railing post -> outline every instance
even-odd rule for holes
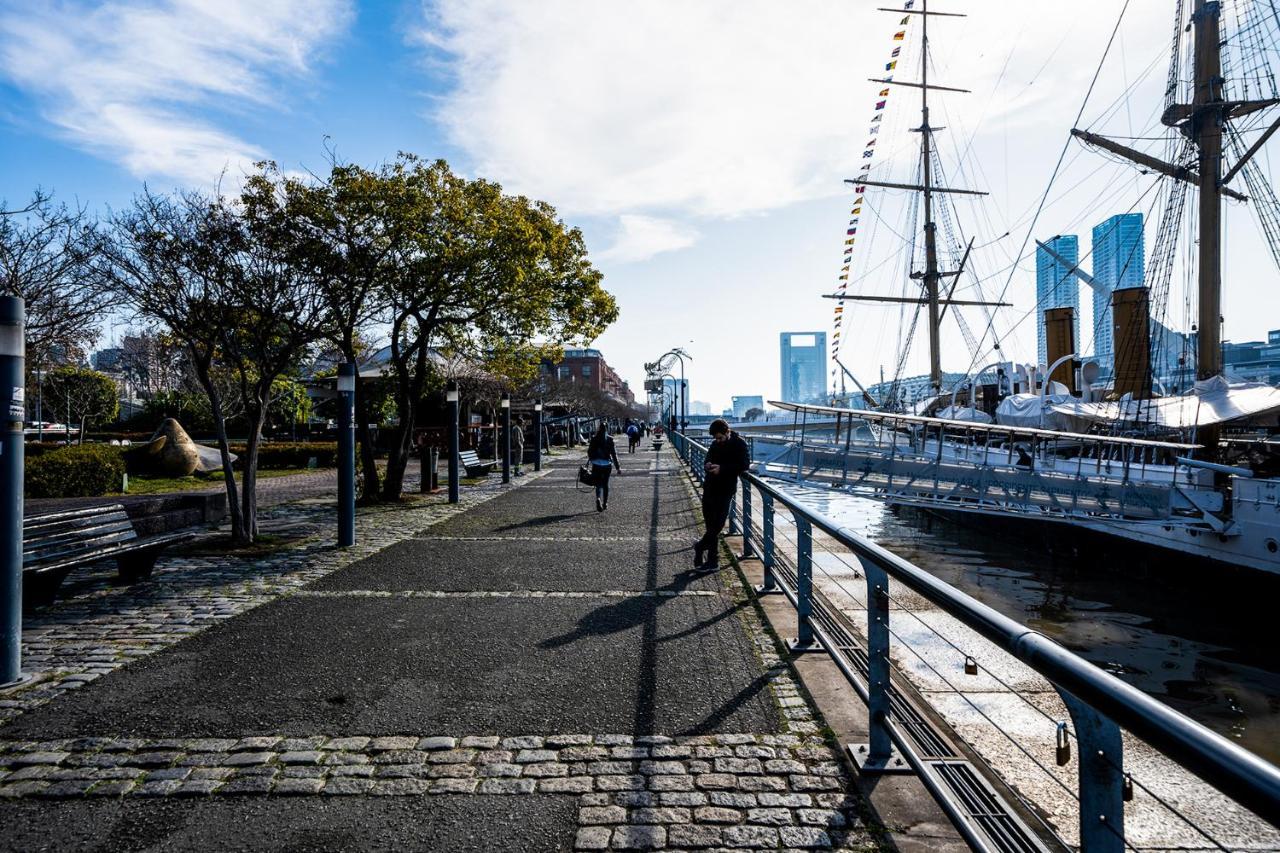
[[[741,557],[752,557],[753,549],[751,541],[752,529],[752,510],[751,485],[745,476],[742,480],[742,539],[743,543]]]
[[[867,594],[868,714],[868,743],[851,745],[849,750],[861,773],[896,773],[911,772],[910,767],[894,749],[887,722],[890,714],[890,684],[889,579],[885,570],[869,561],[860,561],[866,581]]]
[[[812,573],[812,525],[808,519],[794,515],[797,534],[797,576],[796,605],[798,624],[798,636],[788,644],[792,652],[820,651],[822,647],[814,635],[811,623],[813,596]]]
[[[736,493],[731,498],[728,520],[728,535],[734,535],[740,533],[741,529],[735,512],[738,503]]]
[[[1126,846],[1124,842],[1123,761],[1123,743],[1120,730],[1116,723],[1062,688],[1056,688],[1071,716],[1078,746],[1078,782],[1080,849],[1102,853],[1122,853]]]
[[[758,594],[774,594],[781,593],[781,589],[777,583],[774,573],[775,557],[774,526],[775,522],[774,507],[774,499],[770,494],[761,491],[762,509],[762,533],[763,551],[762,555],[763,573],[763,584],[756,590]]]

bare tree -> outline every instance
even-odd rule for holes
[[[97,227],[82,208],[74,209],[54,204],[51,196],[37,190],[31,203],[23,210],[0,213],[0,293],[20,297],[25,301],[27,363],[29,368],[40,369],[51,363],[56,353],[83,352],[99,335],[98,321],[105,306],[105,296],[94,275],[91,262],[97,242]]]

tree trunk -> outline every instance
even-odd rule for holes
[[[376,463],[376,450],[371,422],[367,393],[361,391],[361,383],[357,377],[355,394],[357,431],[362,472],[362,500],[370,503],[378,501],[380,496],[380,478]]]
[[[227,497],[227,505],[232,524],[232,539],[237,542],[246,542],[244,519],[234,476],[224,414],[220,397],[214,387],[206,368],[197,366],[197,377],[209,398],[214,426],[222,463],[223,478]]]
[[[383,483],[383,499],[390,501],[399,500],[403,489],[403,483],[412,445],[412,438],[415,420],[411,405],[408,416],[402,415],[400,424],[397,430],[396,439],[388,454],[386,477]]]
[[[257,514],[256,477],[261,434],[268,407],[260,400],[255,403],[256,412],[245,412],[252,417],[250,433],[247,440],[246,455],[242,469],[242,510],[246,543],[253,543],[258,535]]]

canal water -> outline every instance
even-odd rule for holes
[[[1067,529],[1046,530],[1047,525],[889,507],[878,501],[831,490],[788,485],[787,490],[832,519],[863,534],[993,608],[1052,637],[1080,655],[1274,763],[1280,763],[1280,579],[1202,568],[1169,570],[1158,553],[1143,555],[1105,540],[1082,543],[1070,539]]]

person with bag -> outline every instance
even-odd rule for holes
[[[609,480],[612,470],[621,471],[613,438],[608,435],[607,424],[602,421],[588,445],[588,463],[591,469],[592,483],[595,487],[596,507],[598,512],[603,512],[607,507],[609,491]]]
[[[628,453],[635,453],[640,441],[641,430],[634,422],[629,422],[626,428],[626,433],[628,437]]]
[[[702,501],[702,512],[706,528],[704,536],[695,543],[694,567],[709,571],[718,570],[719,545],[718,538],[727,520],[740,475],[748,470],[751,463],[749,447],[739,434],[731,430],[724,419],[716,419],[708,427],[713,440],[706,454]]]

